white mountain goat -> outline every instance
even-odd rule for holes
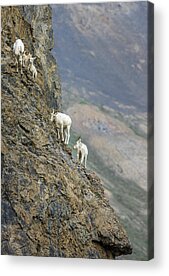
[[[37,77],[37,71],[35,65],[33,63],[36,58],[37,57],[32,57],[32,55],[29,59],[29,64],[30,62],[28,69],[29,67],[29,69],[32,73],[33,79],[36,79]]]
[[[81,142],[81,138],[79,138],[74,146],[74,149],[78,150],[77,151],[77,161],[82,164],[84,160],[84,165],[86,169],[87,158],[88,156],[88,150],[87,146],[83,143]]]
[[[55,120],[57,131],[57,135],[58,139],[62,141],[66,144],[70,143],[69,142],[70,136],[70,130],[72,122],[70,116],[60,112],[55,113],[53,109],[53,112],[51,114],[51,121],[52,123],[54,119]]]
[[[24,49],[24,45],[21,39],[16,39],[16,40],[13,46],[13,51],[15,55],[15,62],[17,70],[18,73],[18,63],[20,66],[21,70],[21,74],[23,74],[22,68],[23,62],[22,55],[23,57]]]

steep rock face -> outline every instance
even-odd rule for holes
[[[53,32],[51,22],[51,8],[47,6],[22,6],[18,7],[8,7],[2,8],[2,71],[5,71],[7,73],[12,71],[14,74],[15,68],[10,67],[11,55],[11,49],[16,37],[22,38],[25,46],[25,50],[30,52],[34,56],[36,56],[35,65],[38,71],[38,79],[36,88],[39,86],[43,91],[44,99],[47,103],[49,107],[54,107],[59,108],[61,103],[60,82],[57,71],[57,67],[54,59],[50,52],[53,47],[54,43],[53,38]],[[31,79],[31,75],[27,72],[29,79]],[[24,83],[26,87],[28,83]],[[31,89],[34,90],[35,86]]]
[[[99,178],[92,172],[83,168],[79,168],[72,157],[71,148],[62,145],[57,140],[54,124],[50,122],[50,113],[51,107],[61,108],[61,92],[59,79],[57,71],[57,66],[50,52],[53,46],[53,37],[51,25],[51,10],[49,6],[24,6],[22,7],[2,7],[2,123],[2,229],[1,246],[2,254],[17,255],[46,256],[99,258],[112,258],[124,254],[130,254],[132,250],[126,233],[104,195],[104,191]],[[24,68],[23,75],[16,73],[12,48],[16,36],[22,38],[26,47],[33,55],[37,56],[36,65],[38,72],[38,81],[33,81],[31,74]]]

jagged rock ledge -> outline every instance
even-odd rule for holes
[[[112,258],[125,254],[131,254],[132,249],[126,233],[104,195],[104,190],[99,178],[93,172],[78,167],[71,154],[71,149],[61,144],[57,141],[54,125],[49,120],[51,107],[61,107],[61,88],[56,63],[50,52],[53,46],[53,36],[51,24],[51,7],[46,6],[28,6],[2,7],[2,60],[1,64],[2,76],[2,220],[1,253],[9,255],[74,257],[93,258]],[[37,58],[36,65],[38,72],[38,79],[35,83],[25,68],[23,76],[15,72],[11,47],[17,35],[21,38],[29,51]]]

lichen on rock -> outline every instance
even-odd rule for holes
[[[2,79],[2,198],[2,223],[1,250],[3,255],[47,256],[66,257],[99,258],[108,258],[112,259],[122,254],[131,254],[132,250],[127,234],[105,196],[102,183],[95,173],[83,168],[79,168],[73,158],[69,147],[63,145],[58,141],[54,125],[50,120],[50,114],[51,108],[61,108],[61,86],[56,63],[50,52],[53,46],[53,35],[51,21],[51,8],[47,5],[42,6],[26,6],[2,7],[1,67]],[[23,40],[26,47],[37,58],[36,63],[38,74],[37,82],[33,80],[30,74],[25,67],[22,74],[16,73],[12,48],[16,35]]]

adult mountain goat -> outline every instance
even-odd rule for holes
[[[88,150],[87,146],[83,143],[81,142],[81,138],[79,138],[74,146],[74,149],[78,150],[77,151],[77,161],[82,164],[84,161],[84,165],[86,169],[87,158],[88,156]]]
[[[23,58],[22,58],[24,51],[24,45],[21,39],[16,39],[16,40],[13,46],[13,51],[15,55],[15,62],[17,70],[18,73],[18,63],[20,66],[21,70],[21,74],[23,74],[22,68],[23,64]]]
[[[56,126],[57,130],[57,135],[58,139],[62,141],[66,144],[70,143],[69,142],[70,136],[70,130],[72,122],[72,121],[69,115],[63,114],[65,113],[57,112],[55,114],[54,109],[51,114],[51,122],[55,121]]]

